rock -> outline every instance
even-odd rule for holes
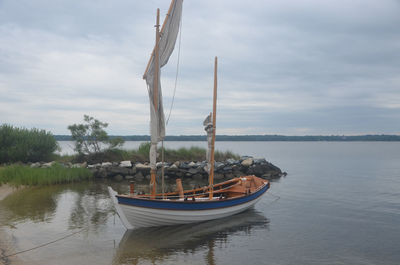
[[[235,160],[231,158],[226,160],[227,164],[231,165],[239,163],[240,162]]]
[[[139,163],[135,165],[136,170],[139,171],[143,172],[144,173],[149,173],[151,168],[150,165],[145,165],[141,163]]]
[[[265,158],[255,158],[254,160],[254,164],[267,164],[268,163]]]
[[[38,162],[34,163],[33,163],[29,166],[32,168],[38,168],[42,165]]]
[[[110,162],[103,162],[102,164],[101,162],[101,167],[104,167],[102,168],[107,167],[111,167],[112,165],[112,163]]]
[[[123,180],[124,179],[122,175],[119,174],[114,176],[114,180],[119,182]]]
[[[135,177],[131,175],[126,175],[125,178],[127,180],[133,179]]]
[[[230,166],[226,166],[221,170],[224,172],[231,172],[233,168]]]
[[[137,181],[143,181],[144,180],[144,176],[143,176],[142,172],[138,172],[138,173],[134,175],[134,179]]]
[[[88,165],[87,168],[91,169],[92,168],[97,168],[101,167],[101,164],[97,163],[97,164]]]
[[[192,160],[188,165],[190,167],[195,167],[196,166],[196,162],[195,164]]]
[[[242,167],[243,166],[248,167],[252,165],[253,163],[253,158],[250,157],[245,159],[241,162]]]
[[[95,170],[94,175],[97,178],[106,178],[107,176],[107,172],[105,168],[101,168],[97,170]]]
[[[215,170],[219,170],[223,168],[224,166],[225,168],[225,164],[221,162],[215,162],[214,166]]]
[[[239,177],[247,175],[245,173],[241,171],[236,170],[232,172],[232,173],[234,177]]]
[[[132,165],[131,161],[122,161],[119,163],[119,167],[131,168],[132,166]]]
[[[83,165],[79,163],[74,163],[76,164],[73,164],[69,167],[72,168],[83,168],[87,166],[83,166]]]
[[[45,163],[40,166],[43,168],[49,168],[55,164],[55,161],[50,161],[52,162]]]
[[[225,176],[226,179],[230,179],[234,178],[234,174],[232,173],[229,173],[225,174]]]
[[[177,161],[172,164],[175,165],[178,169],[180,165],[180,161]]]
[[[183,177],[184,173],[185,172],[180,171],[176,171],[175,174],[177,177]]]
[[[193,180],[198,180],[196,181],[201,180],[205,177],[204,176],[200,174],[196,174],[192,176]]]
[[[107,171],[110,176],[118,175],[116,174],[127,175],[131,175],[135,173],[136,173],[136,168],[130,168],[115,166],[111,167],[109,167],[108,166]]]
[[[190,168],[189,164],[185,162],[181,162],[179,168],[184,169],[189,169]]]
[[[224,178],[224,174],[218,173],[214,173],[214,180],[220,180]]]
[[[199,169],[195,168],[190,168],[188,171],[189,173],[193,175],[199,173]]]
[[[177,171],[180,169],[176,166],[175,162],[174,164],[167,168],[167,171]]]

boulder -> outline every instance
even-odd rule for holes
[[[102,168],[107,167],[111,167],[112,165],[112,163],[110,162],[104,162],[100,164],[102,165],[101,166]]]
[[[167,168],[165,169],[168,171],[178,171],[179,169],[175,163],[174,164]]]
[[[48,168],[54,165],[52,164],[55,164],[55,161],[50,162],[46,163],[45,163],[40,166],[43,168]]]
[[[200,180],[204,179],[204,175],[200,174],[194,174],[192,177],[192,179],[197,181]]]
[[[189,173],[193,175],[199,173],[199,169],[197,168],[190,168],[188,171]]]
[[[244,159],[241,163],[242,166],[247,167],[251,166],[253,163],[253,158],[249,157],[249,158]]]
[[[189,169],[190,167],[188,163],[186,162],[181,162],[179,168],[184,169]]]
[[[224,178],[224,174],[218,173],[214,173],[214,180],[220,180]]]
[[[141,163],[139,163],[135,165],[136,170],[139,171],[140,171],[147,174],[148,173],[149,173],[151,168],[150,165],[145,165]]]
[[[42,165],[38,162],[34,163],[33,163],[29,166],[32,168],[38,168]]]
[[[132,165],[131,161],[122,161],[119,163],[119,167],[131,168],[132,166]]]
[[[215,170],[219,170],[225,167],[225,164],[221,162],[215,162],[214,166]]]
[[[123,180],[125,178],[121,175],[119,174],[114,176],[114,180],[119,182]]]
[[[111,167],[109,167],[108,166],[107,171],[110,176],[119,175],[117,174],[124,175],[131,175],[135,173],[136,173],[136,168],[130,168],[115,166]]]
[[[134,179],[137,181],[143,181],[144,180],[144,176],[143,176],[142,172],[139,172],[134,175]]]
[[[107,176],[107,172],[105,168],[99,168],[101,169],[96,170],[98,169],[93,169],[94,171],[94,173],[93,173],[96,178],[106,178]]]

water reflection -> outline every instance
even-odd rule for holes
[[[2,214],[1,223],[0,224],[12,226],[17,223],[27,220],[34,222],[49,222],[54,215],[55,210],[57,206],[57,197],[65,188],[58,186],[49,186],[44,189],[42,188],[27,188],[19,190],[10,195],[0,202],[0,206]]]
[[[10,195],[0,202],[0,208],[1,212],[0,225],[14,227],[20,223],[29,222],[40,223],[38,222],[53,223],[67,223],[68,229],[74,229],[89,226],[91,230],[96,230],[99,226],[105,224],[109,215],[114,212],[112,204],[107,193],[106,185],[96,182],[63,185],[59,185],[21,189]]]
[[[194,253],[203,250],[207,251],[203,262],[210,265],[215,264],[215,259],[214,252],[216,248],[221,248],[221,244],[229,243],[229,237],[241,232],[249,236],[255,231],[268,229],[269,220],[254,209],[249,210],[231,217],[195,224],[165,227],[144,228],[133,230],[127,230],[120,242],[116,253],[113,260],[113,265],[132,264],[137,264],[145,262],[155,263],[161,262],[170,256],[179,252],[188,253]]]

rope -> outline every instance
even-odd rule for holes
[[[179,34],[178,52],[177,64],[176,69],[176,74],[175,79],[174,90],[173,95],[169,112],[166,122],[166,125],[168,125],[172,110],[174,102],[176,92],[178,77],[180,60],[181,44],[182,26],[183,17],[181,15],[181,18],[179,28],[180,29]]]
[[[84,228],[82,229],[77,231],[60,238],[57,239],[32,248],[24,250],[11,254],[4,256],[0,257],[3,259],[6,258],[23,253],[27,252],[44,247],[45,246],[52,244],[67,238],[79,233],[87,229],[88,228]]]
[[[277,195],[272,194],[274,193],[269,192],[266,194],[268,194],[275,198],[275,199],[268,204],[269,205],[273,204],[274,203],[280,199],[281,197]]]

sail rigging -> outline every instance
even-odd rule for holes
[[[159,69],[156,69],[155,58],[156,53],[153,51],[149,64],[143,77],[146,81],[148,89],[150,101],[151,123],[150,127],[151,137],[151,143],[157,143],[165,137],[165,120],[162,99],[162,94],[160,78],[157,78],[159,84],[155,86],[155,75],[160,73]],[[160,38],[158,43],[159,67],[160,68],[166,65],[174,49],[179,30],[179,28],[181,17],[183,0],[175,0],[171,5],[170,13],[168,13],[160,34]],[[154,93],[157,93],[157,102],[154,102]]]
[[[156,190],[156,172],[157,144],[165,138],[165,119],[162,100],[162,92],[160,78],[160,68],[166,65],[174,49],[179,30],[182,11],[182,6],[183,0],[173,0],[171,4],[169,11],[164,21],[161,32],[159,30],[159,9],[157,10],[156,33],[156,44],[143,77],[146,81],[150,102],[150,125],[151,143],[149,156],[151,171],[151,180],[150,185],[151,193],[154,197]]]

